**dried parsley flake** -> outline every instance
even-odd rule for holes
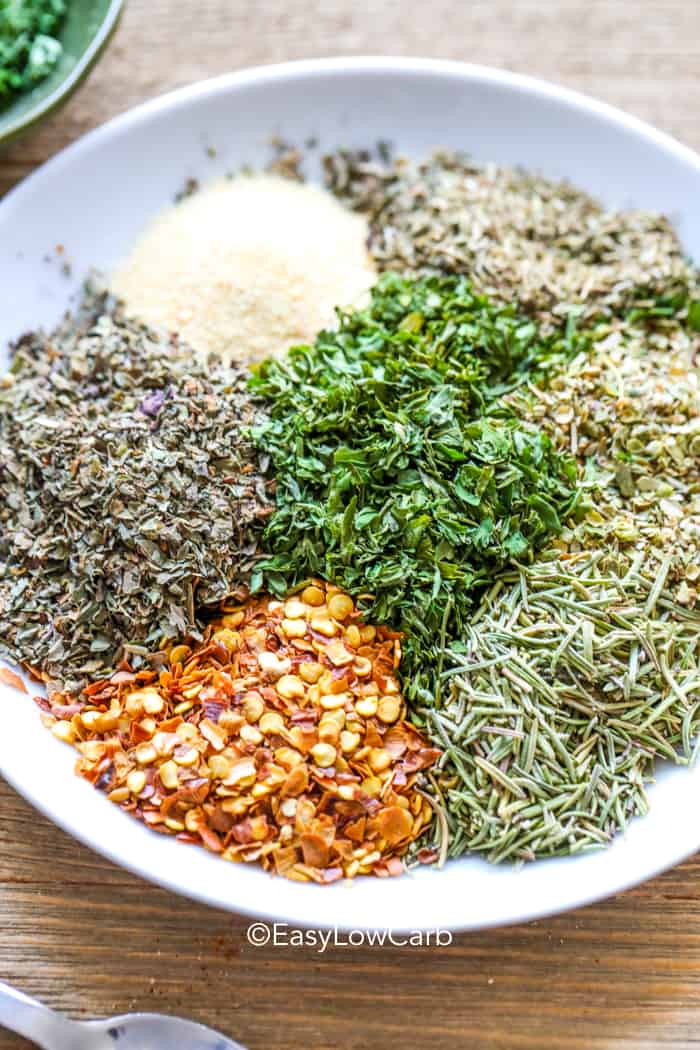
[[[370,616],[406,631],[403,668],[406,696],[411,700],[433,694],[442,638],[455,636],[467,621],[475,596],[496,569],[515,558],[523,558],[561,528],[578,503],[574,468],[565,455],[554,452],[548,435],[526,432],[504,407],[502,391],[571,350],[575,332],[541,338],[533,323],[473,292],[465,278],[404,279],[387,273],[373,291],[368,309],[340,315],[339,330],[321,333],[313,346],[293,348],[286,360],[266,362],[252,381],[252,388],[268,399],[270,418],[254,432],[276,475],[276,508],[264,538],[272,556],[261,563],[266,582],[277,594],[309,576],[322,576],[356,595],[371,594]]]
[[[66,11],[66,0],[0,0],[0,107],[19,93],[28,90],[49,75],[61,59],[63,47],[55,35],[60,26]]]

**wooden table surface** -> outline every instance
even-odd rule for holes
[[[246,921],[190,903],[146,884],[90,853],[45,821],[0,782],[0,977],[78,1018],[144,1008],[178,1012],[217,1026],[253,1050],[352,1050],[399,1045],[469,1050],[616,1050],[700,1047],[700,858],[692,860],[641,888],[572,914],[500,931],[458,936],[448,949],[334,947],[322,955],[311,948],[252,948],[245,939]],[[173,86],[251,64],[322,55],[362,53],[417,54],[465,59],[547,77],[624,107],[700,149],[700,21],[697,0],[435,0],[423,6],[409,0],[196,0],[129,0],[119,33],[86,86],[53,121],[0,157],[0,194],[76,136],[131,105]],[[28,1043],[0,1033],[0,1050],[19,1050]]]

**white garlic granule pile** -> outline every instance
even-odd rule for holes
[[[166,211],[153,222],[112,278],[112,290],[124,300],[130,312],[147,322],[177,332],[201,354],[218,353],[228,362],[250,362],[283,352],[294,344],[312,342],[319,330],[335,323],[335,307],[357,306],[376,277],[366,245],[368,229],[364,218],[347,210],[322,188],[269,174],[240,176],[210,184]]]

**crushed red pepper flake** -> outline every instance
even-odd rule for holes
[[[351,598],[334,587],[315,580],[285,602],[265,596],[223,608],[198,646],[179,644],[152,656],[152,668],[135,672],[125,663],[109,678],[91,683],[79,696],[57,693],[39,703],[55,735],[80,750],[77,772],[106,793],[110,799],[155,830],[204,847],[228,860],[260,863],[265,869],[292,879],[326,884],[359,874],[398,875],[405,869],[401,857],[433,820],[432,808],[420,792],[420,776],[440,755],[405,718],[405,707],[396,673],[401,659],[401,635],[386,627],[366,625]]]
[[[1,682],[20,692],[27,693],[26,686],[21,676],[6,667],[0,667],[0,682]]]

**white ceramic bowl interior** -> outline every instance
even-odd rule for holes
[[[108,271],[124,255],[147,220],[172,199],[187,177],[210,179],[246,163],[260,166],[270,159],[269,141],[273,133],[296,145],[317,137],[321,150],[339,146],[366,146],[388,138],[402,154],[421,155],[440,145],[465,150],[479,160],[520,164],[549,176],[566,176],[613,207],[637,206],[666,212],[673,219],[689,252],[700,258],[700,160],[690,151],[633,118],[581,96],[530,79],[482,68],[420,60],[346,59],[298,63],[247,71],[177,91],[132,110],[75,143],[40,169],[0,203],[0,347],[29,328],[54,323],[70,303],[91,267]],[[221,908],[313,926],[421,928],[474,928],[523,920],[579,905],[619,891],[671,865],[700,847],[700,770],[663,769],[651,793],[651,814],[635,823],[607,850],[573,858],[543,861],[520,868],[492,867],[478,857],[452,862],[442,871],[426,869],[395,880],[364,879],[322,888],[270,878],[255,867],[228,864],[205,852],[149,832],[72,774],[75,753],[43,730],[36,706],[26,697],[0,684],[3,719],[0,737],[0,771],[27,799],[68,832],[111,859],[150,880]],[[318,174],[317,162],[309,161],[309,175]]]

